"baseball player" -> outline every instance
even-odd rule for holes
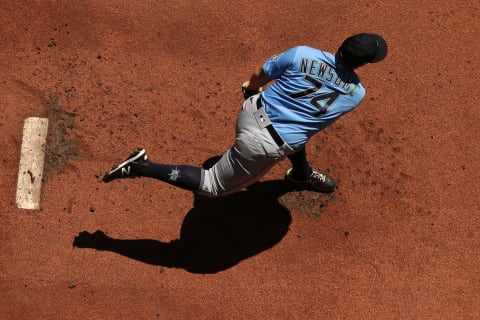
[[[335,182],[326,174],[312,169],[307,160],[305,146],[311,137],[331,124],[340,117],[356,108],[365,96],[365,89],[355,71],[358,67],[383,60],[387,54],[387,44],[380,35],[368,33],[352,35],[344,41],[335,54],[305,46],[294,47],[271,57],[242,86],[245,101],[239,113],[236,125],[236,141],[210,169],[180,164],[173,165],[153,162],[149,160],[144,149],[138,148],[127,158],[104,176],[103,181],[107,182],[122,178],[150,177],[202,195],[216,197],[239,191],[254,183],[273,166],[286,157],[291,161],[293,167],[286,172],[286,179],[294,184],[327,193],[332,192],[336,187]]]

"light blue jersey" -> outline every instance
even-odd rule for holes
[[[264,64],[263,69],[266,75],[272,79],[277,79],[274,83],[262,93],[262,103],[274,127],[288,145],[295,150],[301,149],[307,142],[310,137],[330,125],[342,115],[351,111],[361,102],[365,95],[365,90],[356,73],[335,63],[335,56],[331,53],[305,46],[298,46],[272,57]]]

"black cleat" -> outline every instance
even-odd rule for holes
[[[107,183],[115,179],[130,178],[134,178],[138,176],[141,168],[145,166],[148,162],[148,158],[144,149],[142,148],[138,148],[127,158],[121,163],[115,167],[103,177],[102,181]]]
[[[292,175],[292,169],[287,170],[286,179],[294,184],[303,186],[304,187],[310,187],[318,191],[325,193],[330,193],[334,191],[336,187],[335,183],[328,175],[314,170],[310,176],[307,180],[299,180],[295,179]]]

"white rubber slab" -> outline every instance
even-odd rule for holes
[[[24,124],[19,167],[18,181],[17,186],[16,201],[18,208],[25,209],[38,209],[40,206],[41,190],[45,153],[46,142],[48,127],[48,118],[29,117],[25,120]]]

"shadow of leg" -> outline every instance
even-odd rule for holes
[[[86,231],[81,232],[74,240],[73,245],[78,248],[89,248],[101,251],[110,251],[149,264],[156,265],[160,265],[168,267],[182,267],[181,258],[182,256],[180,247],[177,240],[168,243],[164,243],[156,240],[145,239],[133,240],[115,239],[108,236],[102,231],[98,230],[92,234]]]

